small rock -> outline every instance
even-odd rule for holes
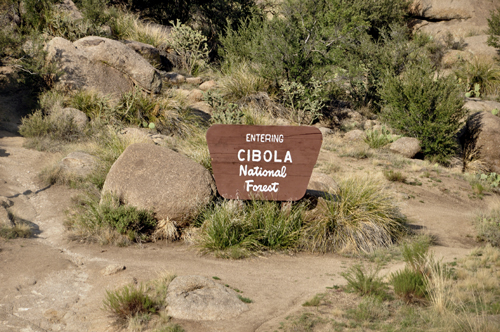
[[[324,127],[318,127],[318,128],[322,134],[323,138],[324,137],[334,134],[334,130],[330,128]]]
[[[206,92],[207,91],[216,87],[217,87],[217,83],[213,80],[210,80],[203,83],[199,86],[199,89]]]
[[[362,140],[366,137],[365,133],[361,130],[357,129],[347,132],[344,136],[344,140],[349,141],[358,141]]]
[[[0,225],[11,227],[14,226],[14,225],[9,217],[8,211],[6,210],[4,206],[0,206]]]
[[[77,151],[71,153],[61,161],[61,167],[64,172],[68,174],[75,174],[82,177],[86,176],[92,173],[94,170],[96,163],[95,157],[89,154],[82,152]]]
[[[210,321],[229,319],[234,317],[249,309],[247,304],[243,303],[232,289],[217,283],[213,280],[202,276],[193,275],[191,276],[181,276],[174,279],[169,285],[166,300],[168,304],[168,314],[173,317],[178,319],[197,320],[212,320]]]
[[[319,172],[317,172],[313,171],[309,183],[307,187],[308,190],[313,190],[325,192],[335,192],[338,188],[338,186],[336,182],[331,177],[326,174]]]
[[[417,153],[421,151],[421,148],[419,140],[415,138],[407,137],[401,137],[390,145],[390,149],[392,152],[400,154],[408,158],[413,158]]]
[[[122,265],[118,265],[114,264],[115,265],[110,265],[105,268],[106,269],[101,270],[101,274],[105,276],[107,276],[115,274],[120,272],[126,269],[126,267]]]
[[[186,82],[190,84],[193,84],[198,85],[202,84],[202,78],[198,77],[188,77],[190,78],[186,78]]]
[[[173,73],[173,72],[171,73],[166,73],[164,76],[166,79],[172,83],[177,84],[184,83],[186,80],[184,76],[177,73]]]

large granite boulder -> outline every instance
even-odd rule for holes
[[[169,285],[166,298],[169,316],[179,319],[196,320],[219,320],[228,319],[236,316],[249,309],[247,305],[239,299],[235,291],[218,283],[206,277],[193,275],[176,277]]]
[[[50,63],[55,63],[57,68],[62,74],[59,78],[59,83],[64,88],[70,90],[94,90],[104,94],[108,94],[117,96],[129,91],[133,88],[133,84],[132,80],[118,70],[109,66],[102,62],[89,59],[86,52],[84,52],[69,41],[60,37],[56,37],[47,43],[45,50],[47,54],[46,60]]]
[[[135,41],[131,41],[125,40],[124,44],[139,54],[147,60],[150,64],[156,68],[161,68],[162,64],[160,53],[158,49],[151,45]]]
[[[470,149],[478,151],[480,159],[490,171],[500,174],[500,117],[496,116],[489,112],[477,112],[468,119],[464,136],[464,143]]]
[[[417,138],[407,137],[402,137],[393,142],[390,146],[390,150],[395,153],[400,154],[408,158],[413,158],[417,153],[421,151],[421,147],[420,142]]]
[[[100,62],[116,69],[125,74],[141,87],[152,92],[157,93],[161,92],[162,83],[161,76],[155,68],[145,59],[139,54],[132,49],[121,42],[102,37],[88,36],[78,40],[73,43],[79,50],[83,51],[86,56],[94,62]]]
[[[205,168],[188,158],[170,149],[146,143],[137,143],[129,146],[112,166],[106,178],[103,188],[103,193],[114,193],[125,203],[143,209],[150,209],[154,211],[157,219],[169,219],[181,222],[190,218],[197,212],[199,208],[209,203],[216,191],[215,183],[211,174]]]

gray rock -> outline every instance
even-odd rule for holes
[[[344,140],[347,141],[360,141],[365,139],[366,135],[362,130],[357,129],[347,132],[344,136]]]
[[[117,41],[102,37],[88,36],[78,40],[73,43],[77,48],[83,51],[86,56],[94,62],[99,62],[104,63],[124,73],[142,88],[155,93],[161,92],[162,82],[160,74],[157,71],[147,60],[133,50],[122,43]]]
[[[309,183],[307,187],[308,190],[312,190],[332,193],[336,191],[338,188],[336,181],[326,174],[319,172],[317,172],[313,170]]]
[[[168,314],[174,318],[192,320],[212,320],[210,321],[229,319],[235,317],[249,309],[248,305],[242,302],[234,291],[208,278],[195,275],[190,276],[181,276],[174,279],[169,285],[166,300],[168,307]]]
[[[171,73],[165,73],[164,77],[170,82],[176,84],[180,84],[186,82],[186,78],[182,75],[177,73],[173,73],[173,72]]]
[[[495,101],[492,101],[482,100],[478,98],[467,98],[464,107],[468,109],[472,112],[485,111],[490,112],[495,109],[500,110],[500,103]]]
[[[9,217],[9,216],[8,212],[4,206],[0,206],[0,226],[2,226],[13,227],[14,225],[12,221]]]
[[[13,202],[8,198],[4,196],[0,196],[0,206],[4,207],[5,208],[9,207],[13,205]]]
[[[151,45],[135,41],[131,41],[125,40],[124,42],[126,46],[132,49],[146,59],[150,64],[156,68],[160,68],[162,64],[161,60],[160,51],[156,48]]]
[[[153,210],[158,220],[167,219],[183,221],[191,217],[202,207],[210,202],[216,190],[215,184],[212,176],[205,168],[186,157],[169,149],[155,145],[142,143],[131,144],[116,161],[111,168],[106,178],[102,192],[117,194],[121,201],[141,209],[149,209]]]
[[[83,177],[90,175],[94,170],[96,166],[96,162],[95,157],[91,155],[84,152],[77,151],[70,153],[67,157],[63,158],[60,164],[63,172],[67,174],[73,174],[78,176]]]
[[[65,108],[61,109],[56,109],[49,115],[52,117],[64,117],[68,119],[72,119],[81,131],[82,130],[84,129],[88,122],[88,118],[87,118],[86,114],[79,110],[74,108]]]
[[[400,154],[408,158],[413,158],[417,153],[421,151],[421,148],[419,140],[415,138],[407,137],[401,137],[390,145],[390,149],[392,152]]]
[[[59,11],[68,13],[68,14],[72,19],[77,20],[82,19],[83,17],[82,13],[80,11],[74,3],[73,1],[69,0],[64,0],[59,3],[55,4],[55,8]]]
[[[413,3],[414,11],[419,16],[427,19],[436,20],[467,19],[471,17],[471,13],[470,0],[450,0],[448,1],[444,0],[414,0]]]
[[[58,84],[62,85],[62,88],[69,90],[94,90],[104,94],[108,94],[117,96],[129,91],[133,88],[133,82],[119,71],[101,62],[95,62],[90,60],[84,52],[76,47],[69,41],[60,37],[56,37],[47,43],[45,50],[48,53],[46,59],[48,63],[54,63],[58,70],[63,73],[58,79]]]

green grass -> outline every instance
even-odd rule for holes
[[[246,297],[244,297],[240,295],[238,295],[238,297],[242,302],[247,303],[251,303],[254,302],[250,299]]]
[[[329,251],[364,252],[371,252],[379,247],[386,247],[394,243],[406,233],[405,218],[394,203],[393,197],[378,180],[365,177],[352,177],[339,182],[337,191],[324,200],[319,202],[316,211],[316,215],[305,225],[303,241],[304,246],[314,251],[325,252]]]
[[[369,148],[377,149],[383,147],[388,144],[393,142],[397,137],[393,137],[393,135],[386,128],[382,128],[381,131],[375,130],[368,130],[366,131],[366,135],[365,142],[371,147]]]
[[[383,173],[386,179],[392,182],[397,182],[406,183],[407,179],[405,175],[399,171],[388,170],[384,170]]]
[[[295,249],[299,240],[305,206],[301,203],[293,205],[290,210],[282,209],[279,202],[253,200],[248,202],[230,201],[224,201],[219,204],[215,204],[205,210],[199,217],[198,224],[201,224],[201,230],[197,242],[204,252],[211,251],[222,257],[238,258],[245,257],[253,253],[265,250],[286,250]]]
[[[387,292],[388,288],[387,286],[378,275],[380,268],[380,266],[370,270],[365,269],[361,265],[357,264],[352,266],[346,272],[340,273],[347,281],[347,285],[346,289],[353,292],[357,293],[362,296],[369,295],[380,299],[384,299],[388,298]]]
[[[324,298],[325,294],[316,294],[313,298],[303,303],[302,306],[307,307],[311,306],[316,307],[320,305],[322,299]]]
[[[18,223],[13,226],[1,225],[0,226],[0,237],[6,239],[25,238],[29,238],[32,236],[32,232],[31,228],[27,225],[20,223]]]
[[[407,303],[416,302],[425,299],[426,295],[427,295],[425,278],[423,274],[417,271],[415,271],[409,268],[404,269],[391,274],[390,281],[394,288],[394,292],[400,297]]]
[[[156,313],[158,309],[158,304],[153,301],[146,293],[143,285],[138,286],[130,285],[114,291],[106,291],[106,296],[103,302],[104,308],[107,311],[118,320],[127,320],[135,316],[140,315]]]
[[[149,241],[157,223],[151,212],[126,205],[120,205],[119,200],[111,196],[104,196],[100,203],[100,196],[89,192],[85,195],[81,196],[77,198],[73,209],[69,214],[65,223],[70,230],[73,238],[93,242],[98,242],[102,244],[113,244],[121,246],[130,244],[137,241]]]
[[[490,244],[495,247],[500,247],[500,208],[496,208],[488,212],[483,212],[479,214],[476,218],[475,223],[477,234],[478,240],[486,242]]]

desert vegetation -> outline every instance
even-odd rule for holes
[[[456,177],[468,183],[467,198],[475,200],[499,193],[500,178],[479,154],[478,147],[466,143],[465,126],[472,112],[463,105],[469,98],[500,102],[500,68],[498,60],[467,56],[446,64],[443,59],[447,51],[463,51],[465,41],[450,34],[440,39],[412,29],[413,10],[407,0],[349,0],[285,1],[219,0],[209,3],[197,0],[162,1],[150,0],[75,0],[76,11],[61,10],[56,0],[0,0],[1,22],[7,22],[0,33],[0,64],[16,69],[16,82],[34,102],[30,114],[22,119],[18,132],[26,138],[25,147],[52,154],[57,161],[38,175],[45,185],[65,185],[80,191],[67,213],[65,225],[71,239],[84,243],[123,246],[159,241],[183,241],[205,254],[234,260],[277,253],[335,253],[373,263],[371,270],[356,264],[343,274],[348,286],[336,286],[304,303],[305,311],[281,324],[284,331],[314,331],[317,326],[339,330],[425,330],[433,328],[461,331],[496,330],[490,316],[499,315],[500,209],[479,212],[474,223],[481,246],[464,259],[447,264],[435,259],[429,251],[430,241],[416,237],[400,207],[399,201],[417,199],[409,193],[402,199],[394,192],[394,187],[437,187],[441,192],[452,195],[441,183],[443,177]],[[324,135],[322,150],[335,158],[364,162],[359,170],[346,171],[332,161],[320,160],[315,168],[335,180],[336,186],[294,202],[224,200],[217,195],[187,219],[158,218],[153,211],[128,205],[122,197],[103,192],[106,177],[115,162],[131,144],[144,143],[171,149],[213,172],[205,135],[211,124],[280,125],[314,125],[331,131]],[[146,43],[162,55],[150,61],[163,86],[156,92],[133,81],[134,87],[113,95],[93,89],[74,89],[61,83],[64,72],[48,59],[47,44],[57,36],[73,43],[87,36],[99,36],[117,41]],[[166,307],[165,293],[172,276],[164,276],[147,284],[132,284],[106,293],[104,307],[120,326],[133,330],[182,331],[159,313]],[[66,172],[60,161],[73,151],[83,151],[95,160],[93,172],[84,175]],[[402,137],[419,139],[419,159],[406,158],[391,152],[389,145]],[[1,238],[31,237],[33,233],[27,224],[10,214],[11,226],[0,225]],[[488,45],[500,49],[500,9],[495,10],[488,21]],[[403,269],[384,276],[379,275],[384,263],[394,258],[406,262]],[[351,302],[332,315],[326,313],[339,296],[347,296]],[[75,114],[62,112],[70,107],[81,112],[85,121],[80,122]],[[362,131],[360,138],[344,139],[353,130]],[[201,85],[213,81],[213,86],[202,92]],[[127,135],[131,128],[142,134]],[[490,114],[499,116],[497,107]]]

